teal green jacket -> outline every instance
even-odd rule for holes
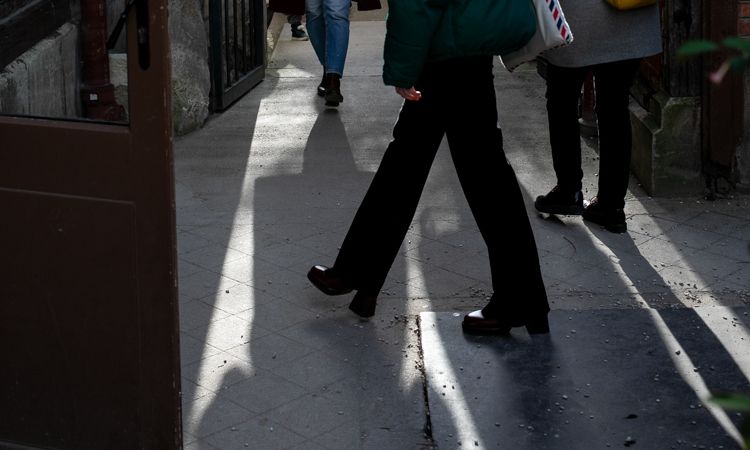
[[[386,85],[408,88],[414,85],[426,62],[459,57],[504,54],[519,49],[529,41],[536,31],[536,15],[530,0],[389,0],[389,11],[386,23],[383,78]]]

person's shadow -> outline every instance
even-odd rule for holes
[[[331,264],[373,175],[357,168],[345,127],[337,109],[321,109],[307,139],[302,159],[290,154],[271,175],[258,177],[252,185],[252,249],[238,249],[252,253],[252,273],[247,275],[252,287],[245,302],[253,305],[246,315],[250,328],[236,331],[244,336],[245,344],[230,350],[233,356],[252,363],[252,375],[236,370],[225,372],[219,384],[220,396],[254,413],[252,419],[235,425],[232,433],[215,433],[207,442],[221,448],[236,448],[249,441],[255,448],[276,448],[300,445],[349,448],[412,448],[415,436],[421,436],[424,425],[422,385],[404,386],[400,379],[419,379],[413,353],[405,358],[401,348],[417,338],[408,329],[404,313],[406,307],[403,283],[402,263],[394,264],[387,283],[390,287],[373,320],[362,321],[346,308],[353,294],[336,297],[326,296],[310,285],[305,275],[313,264]],[[221,401],[206,405],[200,429],[209,429],[218,417],[232,415]]]

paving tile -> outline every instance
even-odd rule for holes
[[[207,357],[212,356],[220,352],[221,350],[207,344],[204,339],[199,336],[199,338],[194,337],[184,332],[180,332],[180,361],[182,366],[188,365]]]
[[[667,240],[688,247],[695,249],[705,249],[721,240],[723,236],[712,231],[707,231],[687,225],[679,224],[664,233],[658,238]]]
[[[696,250],[659,238],[655,238],[648,241],[638,248],[639,252],[644,258],[652,263],[680,264],[687,260]]]
[[[250,361],[257,367],[270,370],[282,366],[289,364],[315,351],[315,349],[304,344],[275,333],[270,334],[251,340],[251,342],[238,346],[227,351],[230,354],[238,358]]]
[[[291,301],[300,295],[300,292],[311,287],[309,282],[305,276],[287,269],[279,268],[275,271],[258,277],[253,281],[252,285],[263,292]]]
[[[182,376],[200,386],[213,392],[219,392],[224,389],[253,375],[256,371],[251,362],[245,361],[224,352],[205,358],[195,363],[183,367],[182,372]]]
[[[627,215],[626,221],[629,232],[634,232],[651,237],[658,237],[677,226],[679,222],[650,214],[637,214],[633,215]]]
[[[316,443],[310,440],[309,440],[300,444],[290,447],[290,450],[324,450],[332,447],[327,447]]]
[[[257,449],[285,449],[292,448],[305,442],[305,438],[295,433],[279,423],[270,420],[264,417],[256,417],[208,436],[205,440],[220,449],[242,449],[246,448]]]
[[[334,429],[316,437],[313,441],[323,448],[330,449],[357,449],[362,448],[362,440],[364,431],[362,430],[358,421],[352,421],[338,426]]]
[[[195,328],[208,325],[211,322],[227,317],[230,314],[206,304],[198,300],[192,300],[187,302],[180,304],[179,310],[180,316],[180,329],[183,331],[188,331]]]
[[[247,255],[239,251],[227,248],[226,245],[212,243],[209,245],[186,253],[181,256],[181,259],[200,267],[216,272],[221,272],[222,266],[226,263],[231,262]]]
[[[261,324],[262,327],[270,331],[276,331],[288,328],[302,322],[313,320],[316,318],[316,314],[307,309],[285,301],[278,298],[276,301],[271,301],[258,305],[254,308],[253,323]]]
[[[197,438],[202,442],[203,438],[219,431],[235,426],[248,420],[254,415],[249,411],[230,401],[217,395],[212,394],[200,398],[186,404],[183,411],[183,426],[184,430]]]
[[[211,244],[209,240],[202,237],[189,232],[183,232],[177,234],[177,249],[179,255],[184,255],[189,252],[205,247]]]
[[[594,268],[591,265],[579,262],[573,263],[570,259],[554,254],[549,254],[540,259],[540,267],[545,278],[549,277],[553,280],[559,280],[561,281],[570,280],[578,276],[584,271]]]
[[[750,262],[750,241],[729,237],[727,237],[720,240],[710,247],[706,248],[706,251],[726,257],[736,261],[746,263]]]
[[[659,273],[666,285],[675,290],[689,289],[690,288],[703,290],[707,289],[710,285],[717,282],[720,279],[710,274],[702,275],[692,270],[677,266],[668,266],[659,271]]]
[[[408,295],[413,296],[427,298],[433,297],[434,298],[458,296],[468,296],[472,287],[479,285],[478,281],[445,269],[438,268],[434,268],[425,273],[419,274],[406,281],[409,288]]]
[[[297,360],[286,365],[277,367],[270,371],[285,378],[309,390],[314,390],[347,377],[356,376],[358,372],[357,368],[339,358],[333,357],[328,354],[319,351],[307,355]]]
[[[215,447],[202,440],[194,440],[189,443],[185,444],[184,450],[215,450]]]
[[[215,321],[205,326],[195,328],[185,332],[198,339],[201,339],[210,345],[224,351],[228,350],[249,341],[251,337],[257,337],[265,335],[269,333],[263,326],[255,322],[249,322],[240,318],[236,315],[232,315]]]
[[[275,422],[282,423],[291,430],[307,438],[314,438],[341,426],[350,423],[353,412],[347,410],[340,404],[333,400],[314,394],[308,394],[271,411],[264,415]]]
[[[686,221],[685,224],[695,228],[723,235],[731,236],[749,224],[746,219],[724,214],[718,214],[714,212],[706,210],[700,214]]]
[[[253,284],[255,274],[254,267],[256,259],[252,256],[243,255],[233,260],[223,263],[220,270],[223,276],[224,276],[239,283],[248,284]]]
[[[222,390],[220,395],[238,404],[251,412],[264,413],[290,402],[307,394],[306,389],[279,376],[270,372],[258,370],[251,376]]]
[[[198,266],[180,258],[178,261],[178,276],[181,281],[183,278],[198,272],[202,270],[202,268]]]
[[[193,299],[202,299],[209,296],[214,295],[223,290],[229,289],[238,284],[236,281],[209,270],[202,270],[180,279],[180,284],[178,288],[182,297],[183,294],[186,298]]]
[[[269,246],[255,252],[255,257],[284,268],[288,268],[300,262],[308,260],[312,257],[320,257],[319,253],[306,247],[293,243],[287,242]]]
[[[181,383],[181,397],[183,403],[187,402],[189,403],[204,396],[215,393],[199,385],[182,376]]]
[[[736,284],[744,287],[750,289],[750,264],[742,263],[737,264],[738,269],[734,271],[722,278],[725,280]]]
[[[213,296],[210,296],[201,300],[221,310],[233,315],[240,313],[263,303],[276,301],[277,297],[261,291],[243,283],[241,283],[219,292]]]

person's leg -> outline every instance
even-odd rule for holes
[[[323,0],[324,19],[326,27],[324,65],[325,71],[320,91],[325,98],[327,106],[336,106],[344,100],[340,87],[340,81],[343,74],[349,38],[349,13],[351,0]]]
[[[326,72],[343,76],[345,61],[347,53],[349,38],[349,15],[351,0],[323,0],[323,11],[326,29],[325,30],[325,55],[324,64]]]
[[[393,140],[388,147],[372,182],[358,210],[342,245],[333,268],[342,278],[350,280],[352,287],[376,295],[380,291],[412,220],[431,166],[444,133],[441,101],[441,93],[433,90],[431,83],[431,72],[428,64],[416,87],[422,91],[423,97],[419,102],[405,101],[393,131]]]
[[[543,212],[558,214],[580,214],[582,210],[582,196],[580,192],[582,188],[581,148],[578,117],[578,103],[583,83],[587,72],[587,68],[567,68],[549,64],[546,81],[547,87],[546,93],[550,143],[554,168],[557,179],[557,185],[549,194],[537,197],[534,207]]]
[[[594,67],[596,83],[596,111],[598,119],[600,165],[597,197],[600,203],[616,208],[623,209],[629,181],[632,141],[629,105],[629,92],[640,63],[640,59],[635,59],[604,64]]]
[[[458,59],[452,67],[443,71],[447,84],[471,84],[475,95],[467,98],[454,89],[447,107],[452,113],[446,131],[452,157],[462,188],[488,249],[494,294],[490,302],[483,310],[485,317],[504,320],[520,325],[528,325],[529,321],[537,320],[546,325],[546,315],[549,309],[533,233],[529,222],[523,197],[512,166],[507,162],[503,149],[502,134],[497,125],[497,113],[492,71],[492,59],[488,57]],[[503,208],[498,207],[498,198],[503,198]]]
[[[326,24],[324,18],[324,9],[323,4],[324,0],[306,0],[306,27],[309,38],[320,64],[325,68],[326,42]]]

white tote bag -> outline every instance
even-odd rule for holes
[[[558,0],[531,0],[537,16],[537,29],[530,41],[519,50],[499,56],[502,63],[510,72],[523,63],[533,60],[541,53],[546,50],[570,44],[573,40],[573,35],[561,9]]]

